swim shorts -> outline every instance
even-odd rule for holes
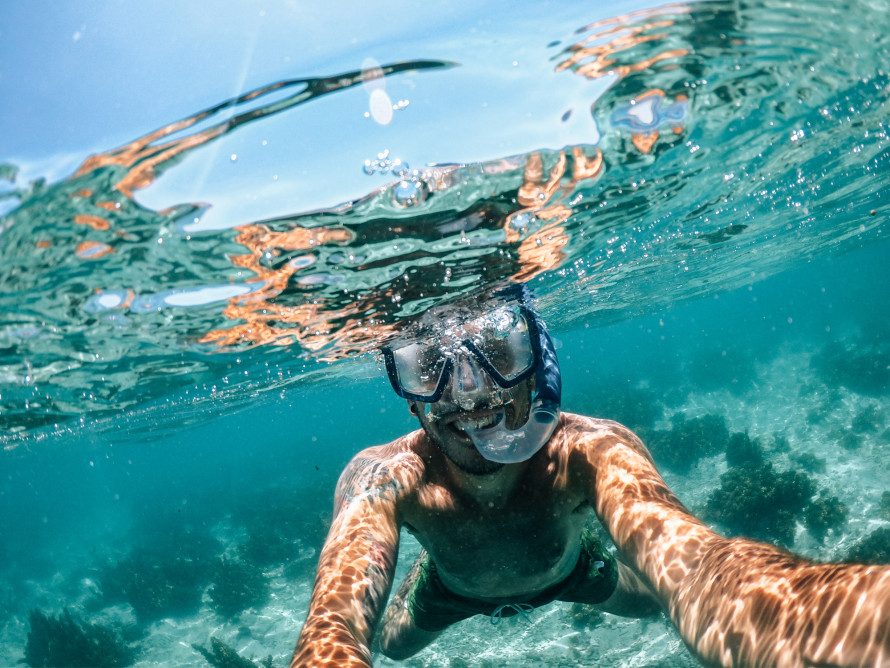
[[[581,535],[581,552],[578,563],[573,571],[567,578],[530,599],[506,601],[504,605],[461,596],[448,590],[441,581],[436,566],[425,550],[418,559],[417,575],[405,602],[407,608],[416,626],[430,632],[439,631],[457,622],[478,614],[489,616],[509,617],[556,600],[592,604],[603,602],[611,596],[617,586],[618,570],[614,558],[586,528]]]

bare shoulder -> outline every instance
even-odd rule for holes
[[[420,437],[419,432],[413,432],[388,444],[371,447],[361,451],[350,461],[341,474],[335,491],[335,516],[345,506],[358,499],[373,504],[379,502],[386,501],[391,503],[397,501],[407,493],[413,492],[423,474],[424,464],[416,449],[416,444]]]
[[[633,451],[651,462],[652,458],[648,450],[639,437],[627,427],[615,421],[563,412],[561,416],[560,425],[551,440],[550,448],[553,455],[559,458],[563,457],[571,458],[573,453],[582,456],[591,463],[607,451],[619,449],[628,452]]]
[[[560,425],[559,435],[576,445],[588,445],[600,442],[622,442],[632,447],[642,446],[642,442],[636,434],[622,424],[611,420],[596,418],[570,413],[562,413],[562,419]]]

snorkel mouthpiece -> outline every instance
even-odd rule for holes
[[[559,407],[545,406],[538,401],[531,409],[528,421],[521,427],[515,430],[507,429],[505,420],[501,420],[495,425],[489,428],[477,429],[468,426],[464,429],[482,456],[491,461],[504,464],[516,463],[528,460],[549,440],[557,424],[559,416]]]

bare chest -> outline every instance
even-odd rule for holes
[[[581,531],[591,509],[583,497],[562,492],[543,493],[519,490],[510,499],[498,502],[448,496],[449,503],[432,506],[419,505],[405,516],[406,525],[432,557],[446,586],[456,593],[477,598],[508,598],[537,593],[567,577],[577,563]]]

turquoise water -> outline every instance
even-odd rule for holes
[[[217,637],[246,655],[284,665],[301,628],[338,472],[358,449],[394,438],[415,426],[382,374],[373,350],[399,322],[442,300],[511,279],[528,282],[559,346],[566,410],[621,420],[642,434],[682,502],[725,532],[758,536],[815,559],[866,558],[890,528],[890,415],[888,181],[889,11],[877,1],[791,7],[774,2],[626,3],[611,8],[438,6],[325,15],[283,4],[247,10],[234,4],[199,22],[189,8],[166,7],[165,21],[109,6],[88,15],[65,10],[49,20],[21,7],[11,19],[21,30],[3,45],[0,156],[0,441],[4,447],[0,498],[0,665],[24,657],[34,609],[56,620],[63,611],[122,635],[136,665],[207,665],[199,650]],[[468,620],[407,665],[695,665],[666,620],[628,621],[555,604],[536,612],[532,624]],[[802,474],[781,518],[744,503],[731,471],[770,478],[778,491],[787,471]],[[744,470],[739,463],[746,432],[766,463]],[[406,539],[400,564],[406,567],[418,546]]]

